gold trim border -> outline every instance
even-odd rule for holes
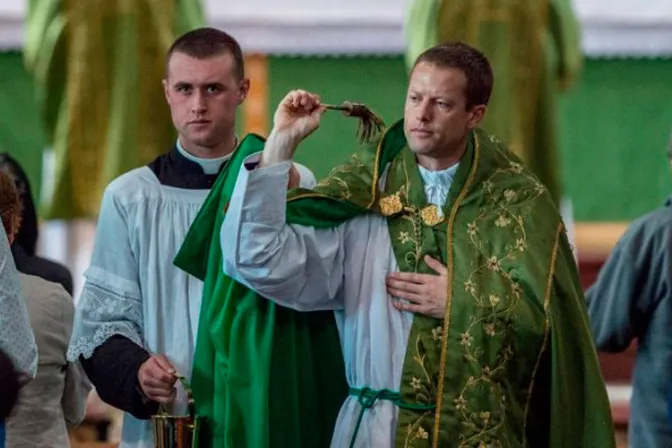
[[[447,258],[446,262],[447,266],[447,281],[448,287],[447,294],[446,309],[444,318],[441,345],[440,368],[437,389],[436,404],[432,444],[433,448],[438,448],[440,425],[440,418],[444,385],[447,355],[447,347],[448,337],[451,319],[454,265],[453,258],[453,228],[455,219],[462,202],[469,191],[474,180],[477,169],[479,165],[481,148],[479,140],[476,136],[474,148],[474,159],[470,174],[465,184],[452,207],[447,225]]]
[[[559,249],[560,240],[564,227],[561,221],[558,226],[548,274],[547,282],[544,301],[545,327],[543,340],[532,374],[528,390],[528,395],[525,407],[523,423],[523,446],[526,447],[527,445],[526,431],[529,408],[536,377],[538,371],[541,364],[542,357],[546,350],[548,343],[550,328],[550,319],[548,311],[550,306],[551,294],[557,261],[557,257]]]

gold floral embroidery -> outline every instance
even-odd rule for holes
[[[496,256],[491,256],[487,261],[487,268],[491,270],[497,272],[501,270],[501,266],[500,262],[497,258]]]
[[[510,163],[511,169],[512,169],[514,173],[519,174],[523,172],[523,166],[519,163],[518,163],[511,161]]]
[[[488,206],[479,210],[479,215],[467,222],[466,232],[472,245],[482,256],[470,269],[471,273],[464,278],[464,290],[475,304],[475,311],[464,329],[460,329],[458,342],[464,359],[478,375],[468,377],[454,400],[454,407],[459,415],[460,425],[465,430],[460,432],[458,446],[462,448],[503,446],[498,439],[498,431],[503,427],[508,404],[505,393],[505,385],[500,380],[515,352],[510,342],[506,342],[506,334],[511,331],[506,317],[514,311],[522,299],[522,287],[517,279],[515,260],[523,256],[528,249],[528,237],[525,226],[527,217],[532,209],[536,199],[546,192],[542,185],[517,162],[508,158],[505,152],[501,152],[508,160],[503,168],[497,169],[478,187]],[[499,188],[499,179],[507,176],[523,176],[529,180],[527,189]],[[497,338],[504,342],[495,358],[485,357],[482,348],[483,337]],[[497,404],[489,409],[477,409],[478,398],[484,393],[492,396]],[[503,247],[491,244],[493,232],[503,232],[511,243]],[[503,285],[504,289],[486,289],[491,283],[486,278],[499,278],[494,284]],[[487,228],[488,232],[478,230]]]
[[[410,236],[408,232],[400,232],[398,236],[398,239],[401,244],[405,244],[411,242],[412,242],[412,238]]]
[[[399,213],[403,211],[403,207],[399,193],[398,192],[394,194],[380,199],[379,202],[379,206],[381,213],[385,216],[391,216]]]
[[[453,439],[460,448],[480,446],[499,447],[509,405],[506,398],[508,365],[515,354],[511,318],[522,299],[523,290],[519,282],[516,261],[525,255],[530,245],[525,225],[533,203],[545,190],[517,159],[510,158],[505,151],[495,148],[505,158],[478,184],[461,192],[458,200],[472,194],[479,199],[479,207],[465,207],[464,211],[446,216],[445,220],[458,215],[450,231],[464,234],[474,249],[474,258],[460,259],[459,276],[454,278],[460,299],[474,302],[469,315],[453,324],[460,326],[448,331],[451,326],[448,318],[438,327],[433,324],[423,327],[417,337],[415,350],[409,347],[409,359],[413,364],[413,376],[405,376],[406,390],[419,403],[435,402],[437,392],[443,395],[437,403],[437,416],[446,390],[442,387],[448,380],[453,382],[448,390],[451,394],[450,398],[458,429]],[[395,193],[378,201],[378,208],[396,224],[391,232],[392,241],[401,243],[404,247],[396,246],[394,251],[407,265],[406,269],[417,271],[424,254],[422,247],[427,227],[445,221],[439,209],[433,206],[419,208],[408,204],[409,185],[408,181]],[[434,361],[432,351],[428,363],[424,351],[419,348],[420,336],[427,342],[440,341],[453,347],[452,356],[467,364],[464,372],[474,372],[470,377],[447,378],[440,369],[438,382],[434,372],[426,372]],[[427,447],[423,437],[430,416],[435,416],[433,432],[441,429],[434,411],[420,414],[407,414],[404,429],[405,446]],[[513,183],[506,179],[511,176],[517,177]],[[434,446],[441,442],[431,440]],[[503,239],[507,244],[497,244]]]
[[[423,353],[421,335],[418,335],[415,341],[413,360],[420,369],[423,374],[423,379],[413,376],[410,384],[416,394],[416,402],[423,404],[430,404],[435,402],[436,398],[436,385],[426,366],[426,355]],[[428,410],[416,418],[413,423],[406,426],[406,436],[404,446],[410,448],[413,441],[418,440],[428,440],[429,434],[421,425],[424,419],[433,415],[433,410]],[[438,327],[439,331],[442,328]]]
[[[334,181],[342,188],[340,196],[341,199],[347,200],[352,198],[352,194],[350,191],[348,184],[343,180],[338,178],[334,178]]]
[[[472,280],[468,280],[464,285],[465,287],[465,291],[471,294],[474,294],[476,289],[475,286],[474,282]]]
[[[422,227],[417,213],[413,213],[414,209],[410,209],[411,213],[403,215],[403,219],[408,221],[411,223],[413,230],[413,234],[409,238],[409,240],[412,244],[412,249],[405,254],[405,261],[413,267],[413,271],[417,272],[423,254],[422,249]],[[407,212],[410,210],[407,207]]]
[[[341,199],[348,200],[352,198],[353,194],[350,189],[350,184],[345,179],[346,176],[357,170],[362,169],[365,167],[360,158],[356,154],[351,157],[350,162],[333,169],[327,176],[317,183],[316,189],[323,188],[330,188],[330,195],[337,197]]]
[[[430,437],[429,436],[428,432],[421,427],[419,427],[417,431],[417,438],[426,440]]]
[[[495,222],[495,225],[498,227],[507,227],[511,222],[511,220],[505,216],[501,214]]]
[[[430,226],[434,226],[442,222],[443,222],[444,218],[441,214],[439,208],[433,204],[423,208],[420,212],[420,215],[425,225]]]

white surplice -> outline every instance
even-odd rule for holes
[[[286,224],[286,193],[284,187],[287,183],[290,164],[286,162],[278,165],[257,169],[242,168],[220,233],[225,273],[277,303],[300,311],[334,310],[345,362],[346,377],[350,387],[398,390],[413,316],[395,309],[386,290],[386,276],[398,269],[385,218],[372,214],[360,216],[332,229],[316,229],[304,226]],[[394,445],[398,410],[390,401],[378,401],[372,409],[366,411],[356,441],[356,447],[382,447]],[[443,206],[456,171],[457,165],[446,170],[434,172],[420,168],[428,202]],[[332,439],[332,447],[342,448],[349,445],[360,408],[356,397],[350,396],[341,408]],[[244,166],[254,166],[258,156],[251,156]]]
[[[165,354],[178,372],[190,380],[196,343],[203,288],[203,282],[174,266],[173,261],[210,190],[178,188],[162,184],[149,167],[142,167],[124,174],[110,183],[103,196],[91,263],[85,274],[86,280],[77,308],[72,338],[67,357],[72,361],[81,356],[87,358],[112,335],[122,335],[143,347],[151,354]],[[123,419],[121,448],[154,448],[154,441],[151,421],[138,419],[126,412]],[[186,158],[200,165],[205,174],[216,174],[219,168],[231,155],[216,159],[200,159],[186,152],[178,143],[176,148]],[[186,413],[186,394],[178,381],[176,399],[172,411],[177,414]],[[301,185],[308,188],[315,184],[314,176],[304,167],[297,164]]]
[[[78,305],[72,339],[68,354],[69,361],[76,360],[79,356],[90,357],[94,350],[114,334],[125,336],[153,354],[165,354],[179,373],[190,377],[197,332],[203,282],[174,267],[173,260],[209,190],[191,190],[162,185],[149,167],[142,167],[123,175],[108,186],[102,202],[91,263],[85,274],[86,280]],[[125,412],[123,422],[121,448],[154,448],[151,421],[138,419]],[[184,413],[186,397],[180,387],[174,412]]]

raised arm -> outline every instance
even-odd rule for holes
[[[302,311],[333,309],[343,307],[337,297],[342,282],[344,253],[343,246],[344,225],[330,229],[316,229],[312,227],[286,224],[286,193],[292,157],[300,141],[316,129],[323,110],[317,96],[300,91],[295,91],[286,96],[275,115],[275,126],[268,139],[261,157],[248,158],[241,171],[221,231],[224,272],[262,295],[282,305]]]

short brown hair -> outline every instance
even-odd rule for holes
[[[467,81],[467,86],[465,94],[468,109],[477,105],[487,105],[493,89],[494,77],[490,63],[483,53],[463,42],[448,42],[430,48],[421,54],[415,61],[414,68],[421,62],[429,63],[441,68],[453,68],[461,70],[465,74]]]
[[[21,223],[22,213],[22,205],[19,192],[16,186],[13,176],[4,170],[0,170],[0,217],[6,233],[10,238],[18,232]]]
[[[236,66],[236,76],[240,79],[244,79],[244,60],[242,50],[235,38],[223,31],[214,28],[206,27],[192,30],[182,35],[173,43],[168,51],[166,60],[167,65],[173,53],[177,52],[182,53],[197,59],[206,59],[228,53],[233,56]]]

